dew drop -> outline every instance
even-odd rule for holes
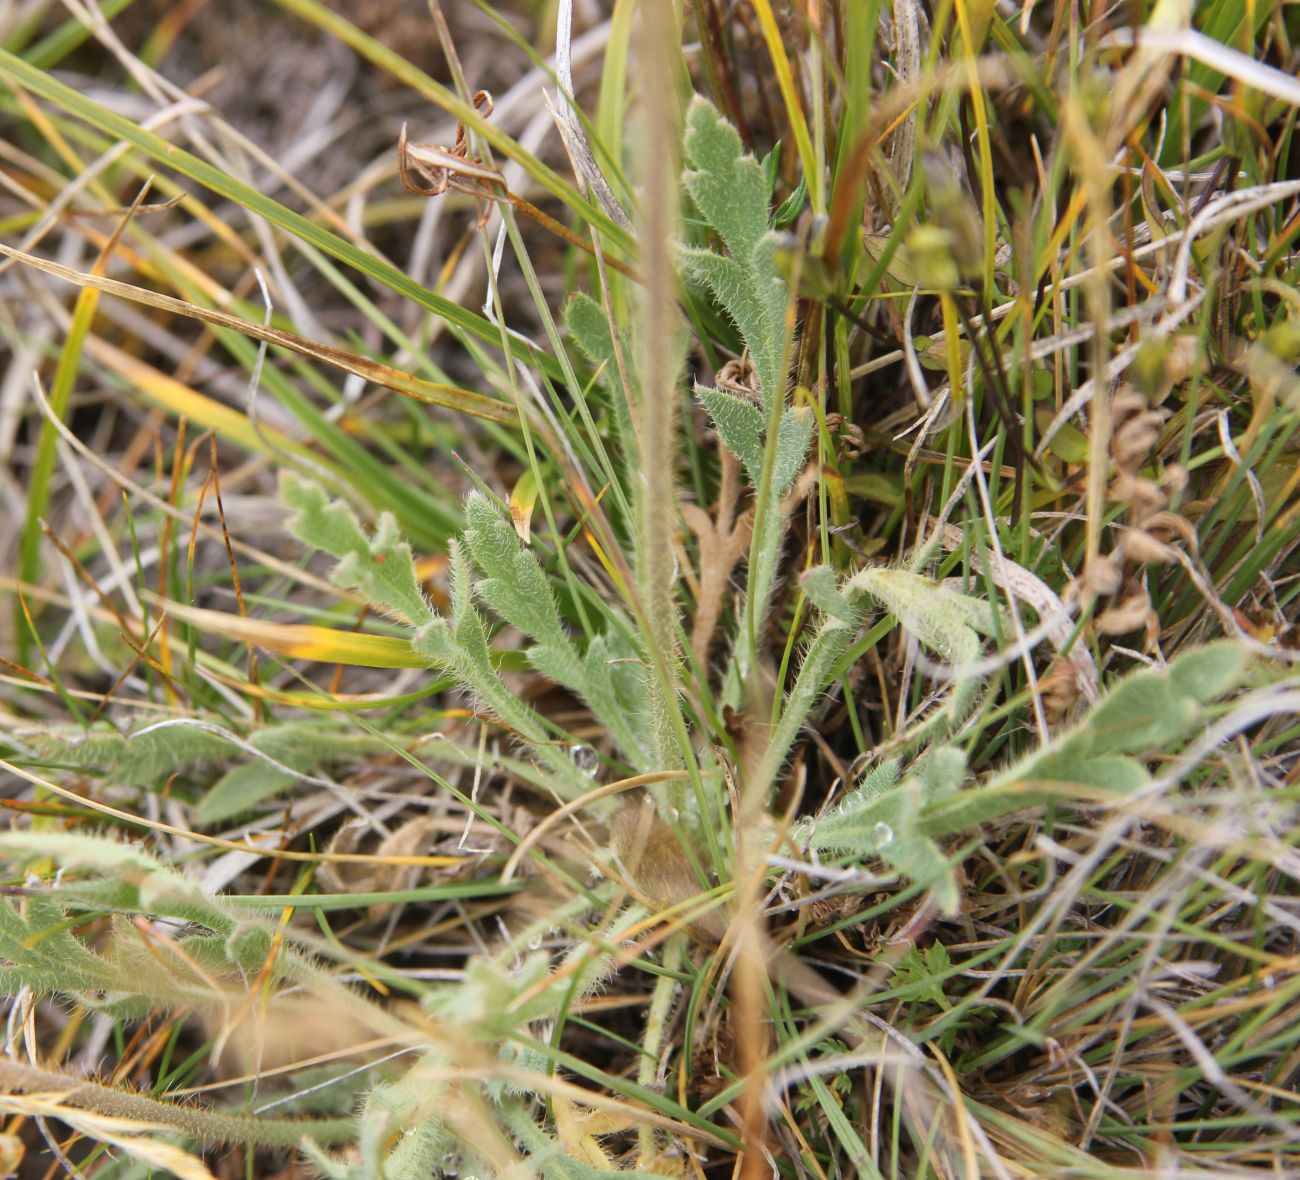
[[[894,832],[892,828],[889,824],[882,822],[877,822],[872,831],[874,841],[877,848],[883,848],[889,845],[892,841],[894,837]]]
[[[594,776],[599,767],[599,757],[592,746],[580,743],[572,746],[569,752],[571,760],[579,771],[589,776]]]

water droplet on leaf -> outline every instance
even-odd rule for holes
[[[569,751],[572,762],[579,771],[593,777],[599,767],[599,757],[592,746],[580,743],[572,746]]]

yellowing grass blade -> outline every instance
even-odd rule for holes
[[[824,212],[824,180],[818,167],[812,141],[780,30],[769,0],[754,0],[754,8],[773,64],[773,68],[791,126],[801,164],[807,177],[811,204],[815,212]]]
[[[164,604],[167,613],[173,618],[190,624],[206,634],[254,645],[287,657],[329,663],[378,668],[406,668],[427,666],[426,661],[415,653],[409,641],[402,638],[354,633],[316,625],[286,624],[248,618],[224,612],[192,607],[171,601]]]
[[[39,430],[35,461],[28,482],[27,513],[19,544],[19,579],[29,582],[36,582],[40,568],[40,521],[46,510],[56,458],[56,426],[66,418],[85,342],[90,335],[98,304],[98,291],[84,285],[78,293],[67,338],[60,355],[49,400],[51,419],[42,421]],[[143,199],[147,190],[147,184],[111,236],[104,243],[94,265],[96,273],[103,270],[130,218]],[[27,663],[28,636],[22,620],[16,617],[20,662]],[[55,143],[62,144],[61,138],[54,133]],[[39,111],[32,107],[39,121]]]
[[[246,415],[197,391],[181,382],[98,338],[93,337],[86,342],[86,350],[92,357],[130,382],[158,406],[251,452],[269,453],[275,450],[310,458],[314,464],[320,465],[326,462],[309,448],[269,426],[255,428]]]
[[[248,697],[275,704],[321,712],[356,712],[395,708],[424,699],[445,688],[449,682],[435,678],[414,691],[397,695],[378,693],[357,694],[333,692],[322,686],[313,691],[279,689],[251,682],[243,675],[201,652],[198,658],[206,676]],[[439,710],[423,710],[422,717],[465,720],[473,717],[473,711],[464,707]]]

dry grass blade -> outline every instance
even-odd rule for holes
[[[305,339],[287,331],[262,325],[217,310],[202,308],[175,298],[101,276],[80,272],[45,259],[18,251],[0,243],[0,254],[22,261],[26,265],[71,283],[216,326],[232,329],[252,338],[287,349],[428,404],[443,406],[490,422],[513,423],[518,418],[515,407],[475,392],[422,379],[346,351]]]
[[[173,5],[160,22],[128,0],[0,7],[0,319],[0,544],[15,566],[0,573],[0,799],[0,1012],[11,1035],[0,1065],[0,1165],[42,1175],[444,1180],[467,1176],[785,1180],[1127,1180],[1300,1175],[1300,860],[1295,853],[1300,745],[1300,260],[1300,28],[1283,0],[1130,3],[850,0],[326,5],[322,0]]]
[[[166,1125],[96,1114],[67,1105],[63,1093],[34,1093],[0,1097],[0,1109],[19,1118],[51,1118],[60,1121],[91,1140],[111,1145],[144,1165],[160,1169],[183,1180],[217,1180],[198,1158],[186,1151],[159,1140],[154,1136],[170,1129]]]

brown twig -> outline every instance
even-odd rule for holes
[[[458,122],[455,142],[451,147],[409,142],[405,123],[400,131],[398,145],[398,176],[406,190],[418,195],[436,197],[453,190],[472,196],[479,202],[479,228],[487,222],[487,205],[501,200],[572,246],[595,257],[595,248],[561,223],[509,189],[501,172],[470,155],[466,126]],[[608,266],[637,281],[641,278],[629,265],[602,252],[601,257]],[[480,90],[473,95],[473,106],[487,116],[491,114],[493,103],[488,91]]]

